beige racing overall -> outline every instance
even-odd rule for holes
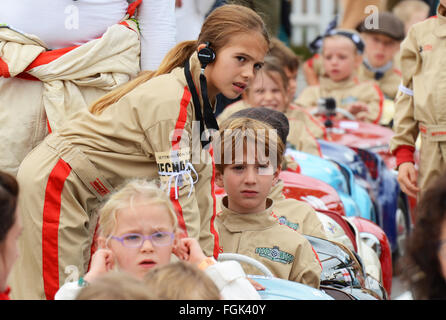
[[[184,67],[174,69],[171,73],[153,78],[137,87],[98,115],[94,115],[85,109],[78,112],[57,131],[51,134],[25,158],[21,165],[17,176],[21,189],[20,206],[24,230],[19,242],[20,256],[12,273],[11,282],[12,291],[15,299],[52,299],[55,293],[66,280],[72,281],[73,273],[81,276],[87,271],[92,249],[93,235],[97,226],[98,215],[96,211],[110,193],[131,178],[161,179],[162,185],[169,194],[178,214],[179,225],[189,237],[198,238],[205,255],[217,257],[219,252],[217,231],[214,227],[215,212],[213,149],[203,149],[200,141],[194,144],[192,133],[195,118],[194,107],[184,73]],[[191,73],[195,83],[199,83],[200,65],[196,52],[189,59]]]
[[[394,128],[395,134],[390,143],[390,150],[398,155],[398,150],[406,147],[415,148],[415,142],[419,134],[421,134],[421,141],[418,185],[422,193],[431,181],[441,174],[446,168],[446,72],[443,61],[446,63],[446,52],[443,48],[446,40],[446,9],[440,5],[437,11],[437,15],[413,26],[401,46],[402,83],[395,104]]]

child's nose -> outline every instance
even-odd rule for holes
[[[248,64],[245,64],[247,65],[243,68],[242,75],[242,76],[244,79],[251,80],[253,79],[255,75],[254,68]]]
[[[140,250],[144,252],[149,251],[153,251],[154,249],[154,247],[152,243],[151,239],[144,239],[142,244]]]
[[[273,100],[274,96],[272,92],[270,91],[266,91],[265,95],[265,99],[269,101]]]
[[[255,168],[251,168],[251,167],[246,170],[245,179],[245,183],[247,183],[251,184],[256,182],[256,173],[257,173]]]

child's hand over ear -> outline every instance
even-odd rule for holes
[[[113,252],[109,249],[98,249],[92,257],[90,269],[84,277],[85,281],[89,282],[113,269],[114,265],[114,256]]]
[[[184,238],[179,240],[179,244],[174,251],[175,255],[180,259],[197,265],[201,262],[206,258],[197,240],[193,238]]]

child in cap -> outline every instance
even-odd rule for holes
[[[402,189],[407,195],[416,197],[419,192],[425,190],[431,180],[432,181],[446,169],[446,121],[444,105],[446,100],[445,91],[446,93],[445,71],[443,67],[446,55],[443,49],[446,32],[446,0],[441,0],[437,10],[437,16],[426,20],[413,26],[401,46],[402,83],[399,90],[395,105],[394,128],[395,134],[390,142],[390,150],[396,157],[396,163],[398,170],[398,180]],[[421,137],[420,158],[418,176],[415,168],[413,154],[415,150],[415,143],[419,133]]]
[[[357,32],[348,30],[336,29],[330,32],[323,40],[322,53],[324,67],[327,77],[321,77],[319,85],[313,86],[309,86],[304,89],[295,103],[309,109],[317,107],[318,103],[321,98],[331,98],[335,100],[337,109],[344,109],[343,113],[356,120],[378,123],[382,114],[383,97],[382,92],[376,84],[357,79],[355,72],[362,61],[362,54],[364,50],[364,44]]]
[[[228,119],[223,123],[218,136],[214,138],[215,158],[217,171],[216,176],[216,184],[220,187],[224,188],[227,194],[222,200],[222,210],[218,215],[216,221],[219,229],[221,249],[225,252],[239,253],[255,259],[266,265],[276,277],[306,284],[318,289],[321,270],[321,266],[315,253],[309,241],[298,232],[285,225],[279,223],[278,219],[275,215],[275,201],[269,198],[271,187],[277,182],[285,146],[275,130],[267,124],[261,121],[243,117]],[[259,273],[256,269],[250,266],[244,266],[246,273],[251,274]]]
[[[364,59],[358,70],[358,79],[365,80],[376,81],[387,99],[394,100],[401,80],[401,71],[395,67],[394,59],[399,50],[401,41],[405,38],[405,31],[403,22],[390,12],[384,12],[379,14],[376,20],[378,24],[376,29],[374,25],[368,26],[365,19],[358,27],[358,31],[361,32],[361,36],[364,40],[365,46]]]

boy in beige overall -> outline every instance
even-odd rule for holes
[[[395,66],[394,60],[399,51],[401,42],[405,36],[405,30],[403,22],[390,12],[383,12],[378,15],[378,28],[367,27],[364,20],[358,27],[358,31],[361,32],[361,36],[364,40],[365,46],[364,59],[358,70],[358,78],[361,80],[375,81],[377,83],[387,99],[393,100],[396,96],[401,79],[401,70]]]
[[[255,259],[266,265],[276,277],[306,284],[318,288],[321,270],[321,266],[315,253],[307,239],[288,226],[280,223],[276,214],[274,201],[268,197],[272,187],[277,181],[280,168],[277,164],[281,164],[284,146],[275,129],[263,122],[244,117],[228,119],[222,126],[220,133],[220,140],[214,144],[217,173],[216,178],[217,186],[225,188],[227,195],[221,201],[222,210],[218,215],[217,220],[220,236],[220,244],[223,252],[239,253]],[[245,270],[248,274],[255,274],[257,270],[246,265]],[[259,152],[261,148],[265,150]]]
[[[279,222],[303,234],[326,239],[326,234],[324,228],[315,211],[308,203],[294,199],[285,197],[283,193],[284,184],[283,180],[278,179],[276,184],[272,186],[269,196],[274,202],[274,214],[279,220]],[[286,116],[284,116],[282,112],[261,107],[257,108],[246,109],[237,112],[231,115],[230,119],[244,117],[264,122],[277,130],[279,136],[283,142],[286,141],[290,126]],[[299,164],[294,163],[294,159],[290,160],[285,156],[282,162],[282,168],[287,167],[291,169]]]
[[[390,143],[390,150],[397,157],[398,180],[402,189],[407,195],[416,197],[419,192],[425,190],[431,180],[432,181],[446,169],[446,111],[444,107],[446,100],[446,73],[442,61],[446,59],[446,55],[443,49],[446,38],[446,0],[441,0],[437,10],[437,15],[413,26],[401,46],[402,83],[396,100],[394,122],[394,128],[395,134]],[[415,142],[419,134],[421,134],[420,160],[418,175],[415,169],[413,154],[415,150]]]

